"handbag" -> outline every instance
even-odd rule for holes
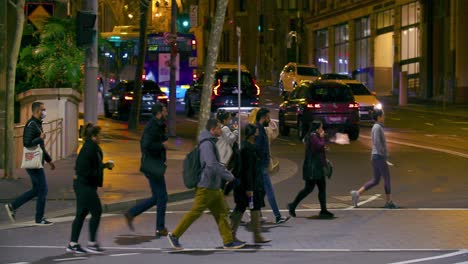
[[[29,148],[23,147],[23,154],[22,159],[21,168],[28,169],[38,169],[43,168],[42,160],[43,156],[43,151],[40,145],[38,144],[37,146]]]
[[[330,179],[332,175],[333,171],[333,165],[331,161],[327,159],[326,161],[326,165],[323,167],[324,175],[325,176]]]
[[[141,161],[140,171],[145,174],[146,177],[153,180],[163,180],[164,176],[167,166],[163,161],[159,159],[155,159],[150,155],[143,154]]]
[[[23,154],[22,159],[21,168],[28,169],[38,169],[43,168],[43,162],[42,164],[43,155],[43,151],[39,143],[38,145],[33,147],[27,148],[28,147],[23,147]],[[37,127],[41,134],[43,132],[36,123],[32,122],[31,121],[28,125],[28,126],[32,123]]]

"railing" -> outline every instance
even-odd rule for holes
[[[43,122],[43,130],[46,135],[45,142],[45,148],[51,156],[53,160],[58,160],[63,158],[63,149],[64,143],[62,139],[63,127],[63,118],[58,118],[60,119],[55,119],[48,122]],[[25,125],[19,125],[15,126],[15,130],[14,137],[16,149],[16,167],[20,167],[23,153],[23,133]]]

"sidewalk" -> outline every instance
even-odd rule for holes
[[[152,196],[147,180],[143,174],[139,172],[140,158],[140,132],[128,132],[124,123],[104,119],[99,119],[98,124],[102,127],[103,141],[101,145],[104,155],[104,161],[113,160],[116,165],[113,170],[104,170],[104,187],[98,189],[102,202],[104,212],[120,211],[128,209],[142,199]],[[56,170],[52,171],[46,163],[45,168],[48,185],[48,200],[46,206],[46,217],[56,217],[73,214],[75,209],[75,198],[72,185],[74,173],[74,167],[77,154],[55,162]],[[173,202],[193,198],[193,190],[187,190],[183,184],[182,173],[182,162],[185,156],[193,147],[195,143],[184,131],[180,131],[181,137],[170,138],[169,142],[166,178],[166,183],[169,196],[169,202]],[[2,203],[0,210],[0,226],[11,224],[3,205],[29,189],[31,185],[29,177],[24,169],[16,169],[17,180],[0,180],[0,203]],[[296,173],[297,167],[294,162],[279,158],[281,165],[278,172],[272,176],[273,184],[290,177]],[[17,212],[17,222],[31,221],[34,217],[36,200],[24,204]],[[188,122],[183,118],[179,118],[178,122]]]

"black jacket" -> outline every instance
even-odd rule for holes
[[[168,136],[166,134],[166,125],[164,121],[152,118],[145,127],[144,132],[140,141],[141,151],[142,155],[150,155],[154,159],[161,160],[165,162],[166,160],[166,149],[162,143],[167,140],[168,140]]]
[[[39,144],[41,147],[43,151],[43,163],[45,159],[45,161],[50,162],[52,161],[52,159],[46,150],[44,145],[44,141],[40,136],[43,130],[42,125],[42,121],[32,116],[26,123],[23,133],[23,143],[24,147],[29,148],[37,146]]]
[[[260,161],[260,166],[267,167],[268,167],[270,160],[270,151],[268,135],[267,134],[264,126],[257,122],[256,125],[259,131],[259,133],[255,138],[255,143],[257,147]]]
[[[93,141],[87,138],[78,155],[75,166],[75,170],[77,178],[76,180],[81,183],[89,186],[96,187],[103,187],[103,173],[104,165],[102,162],[103,158],[103,154],[101,149],[98,144]]]
[[[264,185],[261,170],[259,156],[257,146],[247,141],[244,141],[242,145],[240,163],[240,168],[239,173],[236,177],[240,180],[240,184],[234,189],[234,199],[237,204],[248,206],[248,199],[245,191],[253,191],[255,207],[264,207],[264,201],[263,199],[264,195]]]

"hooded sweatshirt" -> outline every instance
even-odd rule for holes
[[[203,168],[200,181],[197,186],[203,188],[219,190],[221,188],[222,180],[229,181],[235,180],[233,174],[224,167],[219,161],[219,154],[216,145],[217,138],[212,135],[209,131],[205,130],[200,134],[199,141],[200,142],[205,139],[210,139],[205,141],[199,146],[200,156],[200,162]]]

